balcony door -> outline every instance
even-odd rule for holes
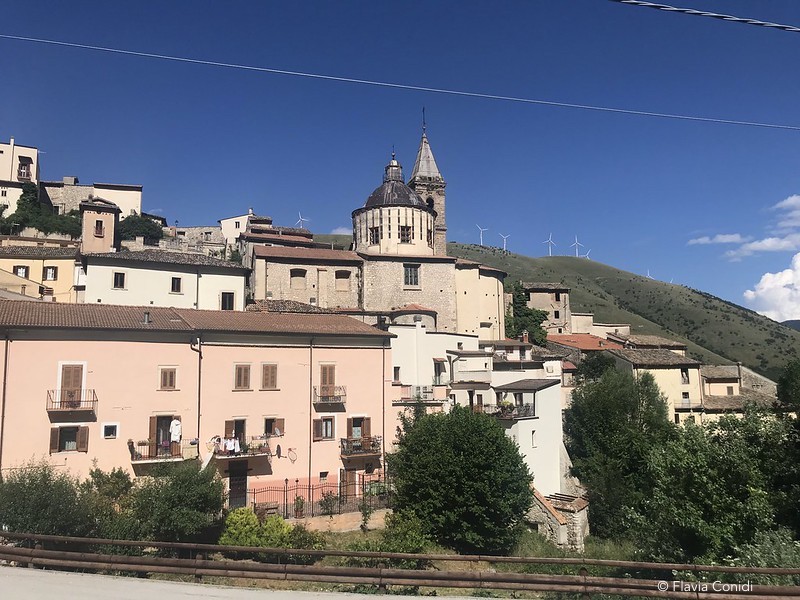
[[[80,404],[82,393],[83,371],[83,365],[79,364],[70,364],[66,365],[62,365],[60,399],[63,408],[78,408]]]

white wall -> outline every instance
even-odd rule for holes
[[[198,275],[196,267],[177,265],[146,265],[120,261],[117,265],[88,263],[85,277],[86,285],[84,297],[86,303],[101,303],[137,306],[163,306],[217,310],[221,308],[221,292],[234,292],[234,310],[244,310],[245,276],[241,272],[225,273],[211,269]],[[114,272],[125,272],[125,289],[114,289]],[[171,293],[172,277],[181,277],[181,293]]]
[[[457,350],[460,341],[463,350],[478,350],[478,337],[461,334],[432,332],[418,324],[413,325],[393,325],[388,328],[389,332],[398,336],[391,340],[393,371],[395,367],[400,367],[400,382],[406,385],[419,385],[428,386],[432,385],[434,373],[434,365],[433,358],[447,358],[446,350]],[[443,380],[447,382],[450,378],[449,365],[445,364],[445,376]]]

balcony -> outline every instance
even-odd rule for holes
[[[313,393],[313,402],[315,406],[344,405],[346,401],[347,392],[345,386],[327,385],[320,386],[314,386]]]
[[[130,440],[128,444],[128,448],[131,455],[131,463],[135,465],[166,462],[176,462],[195,459],[199,457],[198,445],[188,440],[173,443],[167,442],[161,444],[151,443],[148,439],[135,444]]]
[[[271,463],[272,453],[270,445],[270,440],[272,436],[265,434],[258,436],[253,436],[245,437],[243,441],[237,440],[238,449],[228,450],[225,449],[225,440],[221,439],[212,446],[211,450],[216,460],[229,460],[239,458],[243,458],[266,457]]]
[[[523,404],[521,405],[483,405],[483,413],[491,415],[501,419],[515,419],[536,417],[535,404]]]
[[[18,181],[24,181],[28,182],[31,181],[31,173],[29,169],[25,168],[19,168],[17,172],[17,177]]]
[[[369,437],[347,438],[340,438],[341,456],[362,456],[381,455],[382,436],[367,436]]]
[[[432,402],[434,399],[434,392],[432,386],[422,386],[402,385],[400,393],[401,394],[400,399],[401,402]]]
[[[486,369],[472,370],[463,370],[459,369],[454,372],[452,379],[454,383],[470,382],[491,383],[491,370]]]
[[[47,410],[50,415],[63,415],[67,413],[77,413],[79,412],[95,414],[97,406],[97,397],[93,389],[56,389],[47,391]]]

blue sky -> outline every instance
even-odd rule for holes
[[[274,217],[276,224],[294,225],[300,210],[315,233],[350,226],[350,215],[379,183],[393,146],[409,174],[421,133],[421,106],[426,106],[429,139],[447,185],[449,239],[477,243],[480,223],[486,244],[503,245],[499,233],[509,235],[509,250],[536,256],[547,253],[543,242],[552,231],[556,253],[568,253],[575,234],[596,261],[700,289],[782,318],[800,318],[800,228],[800,174],[800,131],[683,121],[403,90],[166,61],[0,39],[0,138],[40,147],[44,180],[76,174],[82,182],[142,183],[144,209],[185,225],[203,225],[253,208]],[[735,120],[800,126],[798,111],[800,35],[595,0],[507,2],[192,2],[15,2],[5,8],[0,33],[255,66],[543,100]],[[675,1],[677,5],[800,26],[800,3],[794,0]]]

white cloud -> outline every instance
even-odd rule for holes
[[[689,240],[687,245],[727,244],[739,244],[747,242],[753,238],[749,237],[745,237],[738,233],[733,234],[718,234],[712,237],[706,236],[701,237]]]
[[[348,227],[337,227],[331,231],[330,234],[337,235],[351,235],[352,233],[352,228]]]
[[[752,255],[758,252],[768,252],[795,251],[800,249],[800,233],[792,233],[781,237],[770,237],[746,243],[734,250],[726,252],[725,256],[733,260],[737,260],[743,257]]]
[[[800,195],[792,195],[772,207],[773,210],[784,211],[784,214],[780,216],[777,225],[777,230],[784,231],[800,227]]]
[[[746,302],[750,307],[764,315],[777,321],[800,318],[800,252],[793,256],[790,268],[776,273],[765,273],[752,290],[745,290],[744,295]]]

